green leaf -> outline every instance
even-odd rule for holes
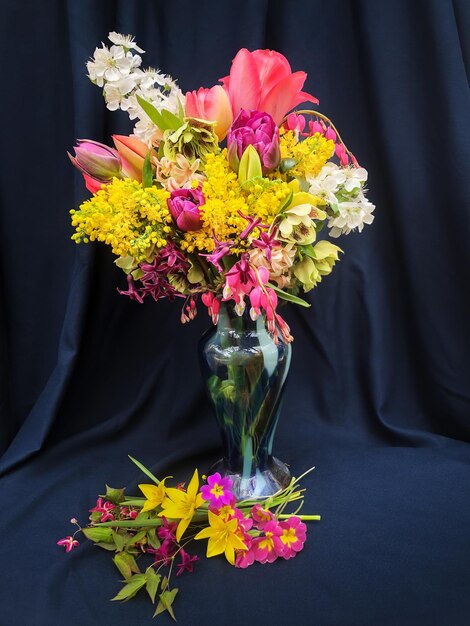
[[[300,298],[284,291],[279,288],[273,284],[267,283],[270,288],[272,288],[281,299],[297,304],[304,307],[309,308],[311,304]]]
[[[128,547],[132,546],[143,539],[145,537],[146,537],[147,532],[144,530],[142,530],[132,537],[126,542],[126,546]]]
[[[250,144],[245,150],[240,160],[238,175],[239,182],[243,185],[246,182],[256,177],[262,177],[262,169],[260,157],[254,146]]]
[[[134,597],[137,593],[146,583],[146,578],[144,574],[135,574],[130,580],[112,600],[113,601],[121,601],[125,602]]]
[[[134,557],[130,554],[126,552],[121,552],[115,556],[113,560],[116,566],[120,572],[126,580],[131,578],[133,572],[136,573],[140,573],[140,570]]]
[[[120,504],[124,500],[125,496],[125,489],[123,488],[119,489],[110,487],[111,486],[106,485],[106,496],[105,494],[106,499],[110,501],[114,504]]]
[[[116,551],[116,547],[114,543],[96,542],[95,541],[94,545],[103,549],[110,551]]]
[[[138,95],[136,97],[138,102],[141,107],[151,120],[155,124],[162,130],[166,130],[165,129],[162,117],[159,111],[150,103]]]
[[[166,128],[169,128],[173,130],[177,130],[183,123],[183,120],[168,110],[162,108],[161,115],[163,120],[166,125]]]
[[[119,528],[136,529],[152,527],[158,527],[162,525],[162,521],[161,518],[154,519],[142,520],[125,520],[105,522],[100,524],[100,528]]]
[[[161,579],[161,575],[155,573],[153,567],[149,567],[146,571],[146,589],[149,596],[153,604],[154,603],[159,584]]]
[[[150,528],[147,532],[147,539],[148,543],[152,548],[156,549],[160,548],[161,544],[160,540],[157,537],[156,528]]]
[[[142,464],[134,458],[128,454],[128,458],[145,474],[156,484],[159,485],[160,481]]]
[[[314,249],[312,245],[307,245],[309,246],[299,246],[300,250],[302,254],[308,256],[313,259],[317,259]]]
[[[111,528],[104,527],[98,526],[100,527],[96,527],[84,528],[83,531],[84,535],[90,540],[94,542],[104,542],[110,544],[110,543],[114,544],[113,537],[113,533]]]
[[[121,552],[126,545],[127,541],[126,536],[122,535],[124,534],[114,531],[113,532],[112,536],[118,552]]]
[[[178,592],[178,588],[173,588],[171,591],[167,590],[159,595],[159,603],[155,612],[154,615],[155,616],[167,610],[173,620],[176,621],[172,606],[176,595]]]
[[[147,188],[152,186],[153,182],[153,173],[152,166],[150,161],[151,155],[151,151],[149,151],[145,157],[142,172],[142,184],[143,188]]]

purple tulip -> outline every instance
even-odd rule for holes
[[[228,156],[231,168],[237,172],[239,167],[239,162],[246,148],[251,144],[256,149],[261,161],[263,174],[265,174],[278,166],[280,161],[279,134],[279,129],[271,116],[267,113],[256,111],[246,111],[242,108],[231,127],[227,136]]]
[[[183,231],[192,231],[199,230],[202,226],[200,211],[199,207],[206,202],[200,187],[193,189],[178,189],[172,192],[170,197],[167,202],[171,214],[179,229]]]
[[[68,155],[73,164],[84,174],[102,183],[110,182],[114,177],[122,178],[122,161],[117,151],[101,143],[90,140],[77,140],[78,145],[74,147],[75,157],[68,153]]]

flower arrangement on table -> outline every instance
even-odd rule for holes
[[[183,94],[174,79],[155,69],[141,70],[142,52],[132,37],[110,32],[111,46],[98,47],[87,65],[90,80],[102,88],[107,108],[126,111],[136,123],[132,136],[113,135],[114,149],[92,140],[79,140],[71,161],[81,171],[92,197],[71,213],[75,242],[102,241],[111,247],[117,266],[127,274],[127,288],[118,291],[141,303],[147,298],[183,299],[181,322],[193,320],[200,300],[216,325],[222,303],[232,303],[237,316],[244,316],[247,306],[252,320],[264,319],[268,333],[278,346],[293,339],[288,325],[277,310],[279,299],[310,306],[299,294],[308,292],[332,271],[342,249],[323,236],[337,237],[372,223],[374,206],[365,197],[366,172],[345,145],[332,121],[314,109],[292,111],[303,102],[318,104],[318,99],[302,90],[307,74],[292,71],[286,57],[272,50],[238,51],[229,74],[216,86]],[[306,539],[306,522],[320,516],[283,513],[290,501],[302,504],[304,491],[295,479],[272,496],[236,500],[231,479],[214,472],[200,489],[197,470],[187,485],[168,486],[169,478],[160,481],[148,470],[133,459],[153,483],[139,485],[145,498],[126,497],[123,490],[108,489],[91,510],[90,526],[77,530],[100,547],[115,552],[114,562],[124,579],[124,586],[113,600],[127,601],[143,588],[157,605],[155,615],[166,611],[174,618],[172,605],[178,590],[169,583],[175,566],[177,576],[192,569],[197,558],[186,551],[189,541],[208,538],[207,557],[224,553],[230,564],[241,567],[295,557]],[[222,381],[225,405],[236,392],[235,380]],[[69,551],[79,543],[73,534],[57,542]],[[263,354],[254,370],[265,387]],[[140,558],[151,555],[154,561],[143,569]]]
[[[154,617],[166,611],[175,620],[173,603],[179,590],[172,585],[172,575],[176,567],[176,577],[193,570],[194,563],[199,560],[198,555],[191,555],[186,548],[194,540],[208,539],[206,554],[208,558],[223,554],[230,564],[238,568],[246,568],[254,563],[273,563],[277,558],[290,559],[301,551],[306,540],[306,526],[304,521],[319,520],[319,515],[297,515],[303,503],[304,489],[299,489],[299,482],[308,472],[298,479],[293,479],[285,490],[268,498],[254,498],[237,502],[231,490],[231,480],[216,473],[207,477],[201,488],[197,468],[187,487],[181,483],[172,488],[167,484],[171,476],[160,481],[141,463],[130,457],[152,482],[138,485],[145,497],[127,497],[124,489],[106,488],[106,493],[98,498],[96,504],[90,511],[90,525],[82,529],[75,518],[70,521],[79,528],[74,534],[56,542],[68,552],[79,545],[76,535],[81,532],[99,547],[116,553],[112,559],[123,578],[124,586],[112,600],[125,602],[134,597],[140,590],[144,590],[156,606]],[[286,506],[293,501],[298,505],[295,514],[284,514]]]
[[[233,301],[237,314],[242,315],[248,304],[253,320],[264,313],[270,334],[287,342],[293,340],[288,326],[276,310],[279,298],[309,307],[298,293],[310,291],[331,271],[342,249],[324,238],[317,240],[317,235],[326,225],[333,239],[372,223],[374,205],[365,198],[366,172],[345,145],[333,123],[319,111],[309,110],[288,113],[301,102],[319,103],[315,97],[301,90],[307,75],[302,71],[292,72],[286,57],[272,50],[240,50],[234,58],[229,75],[221,80],[222,84],[183,94],[173,79],[152,68],[141,70],[141,50],[131,37],[110,32],[111,47],[98,47],[87,65],[90,80],[102,88],[108,110],[122,109],[137,123],[131,136],[113,135],[115,149],[90,140],[79,140],[71,160],[82,172],[93,197],[71,212],[75,242],[101,241],[111,246],[117,264],[127,275],[127,288],[119,292],[141,303],[150,295],[154,300],[183,298],[182,323],[195,318],[199,297],[216,324],[221,301]]]

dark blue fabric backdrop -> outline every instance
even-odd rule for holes
[[[116,294],[124,279],[107,249],[72,244],[68,211],[86,197],[81,179],[71,168],[65,153],[79,136],[109,142],[111,133],[131,131],[126,115],[106,111],[100,91],[87,80],[84,63],[110,30],[134,34],[146,52],[145,62],[177,77],[184,90],[216,84],[240,47],[277,49],[286,55],[294,68],[308,71],[307,90],[320,98],[320,109],[334,120],[370,176],[370,198],[377,206],[374,225],[339,242],[346,253],[332,275],[311,293],[311,310],[290,308],[285,314],[295,333],[294,360],[274,451],[298,473],[315,464],[317,469],[307,480],[306,509],[323,514],[322,523],[310,527],[306,548],[295,560],[235,571],[219,558],[199,563],[194,574],[182,577],[176,608],[180,624],[300,624],[362,626],[467,625],[470,621],[470,405],[469,324],[470,212],[468,190],[470,156],[469,35],[470,4],[464,0],[254,0],[190,2],[92,0],[2,1],[0,7],[2,62],[0,204],[0,471],[0,626],[88,626],[150,623],[151,606],[142,598],[120,607],[108,601],[119,589],[118,574],[108,554],[86,544],[67,556],[54,543],[72,530],[67,521],[74,515],[83,521],[104,483],[134,489],[140,474],[125,456],[130,453],[159,473],[183,477],[196,465],[204,471],[219,454],[218,434],[202,389],[196,357],[196,341],[208,322],[203,314],[191,325],[180,327],[178,307],[165,303],[140,306]]]

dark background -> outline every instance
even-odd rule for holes
[[[202,389],[196,355],[196,341],[209,322],[203,310],[193,324],[180,327],[178,305],[147,303],[142,306],[116,294],[125,282],[108,249],[72,244],[68,211],[88,195],[65,154],[79,137],[110,143],[110,134],[131,132],[126,114],[106,111],[100,90],[86,79],[85,62],[110,30],[133,34],[145,51],[143,66],[153,65],[177,78],[184,91],[214,84],[225,75],[238,48],[273,48],[285,54],[294,68],[309,72],[305,90],[320,98],[320,110],[335,121],[349,146],[369,172],[369,198],[377,205],[374,225],[339,241],[346,253],[331,276],[310,294],[311,310],[292,307],[284,312],[295,336],[293,365],[274,451],[298,474],[314,464],[317,469],[307,480],[306,512],[322,513],[322,522],[310,526],[305,550],[294,560],[240,570],[231,569],[221,558],[199,562],[194,574],[182,576],[175,608],[180,624],[314,624],[320,626],[467,625],[470,621],[470,493],[469,236],[470,97],[467,79],[470,51],[470,4],[465,0],[342,0],[179,1],[2,0],[0,7],[2,66],[0,153],[0,531],[0,626],[79,626],[150,623],[151,607],[143,597],[121,607],[108,601],[120,587],[110,555],[86,544],[67,556],[54,543],[73,531],[68,521],[74,515],[83,523],[104,483],[134,489],[141,476],[126,456],[129,452],[158,473],[185,479],[196,465],[203,473],[219,455],[218,434]]]

